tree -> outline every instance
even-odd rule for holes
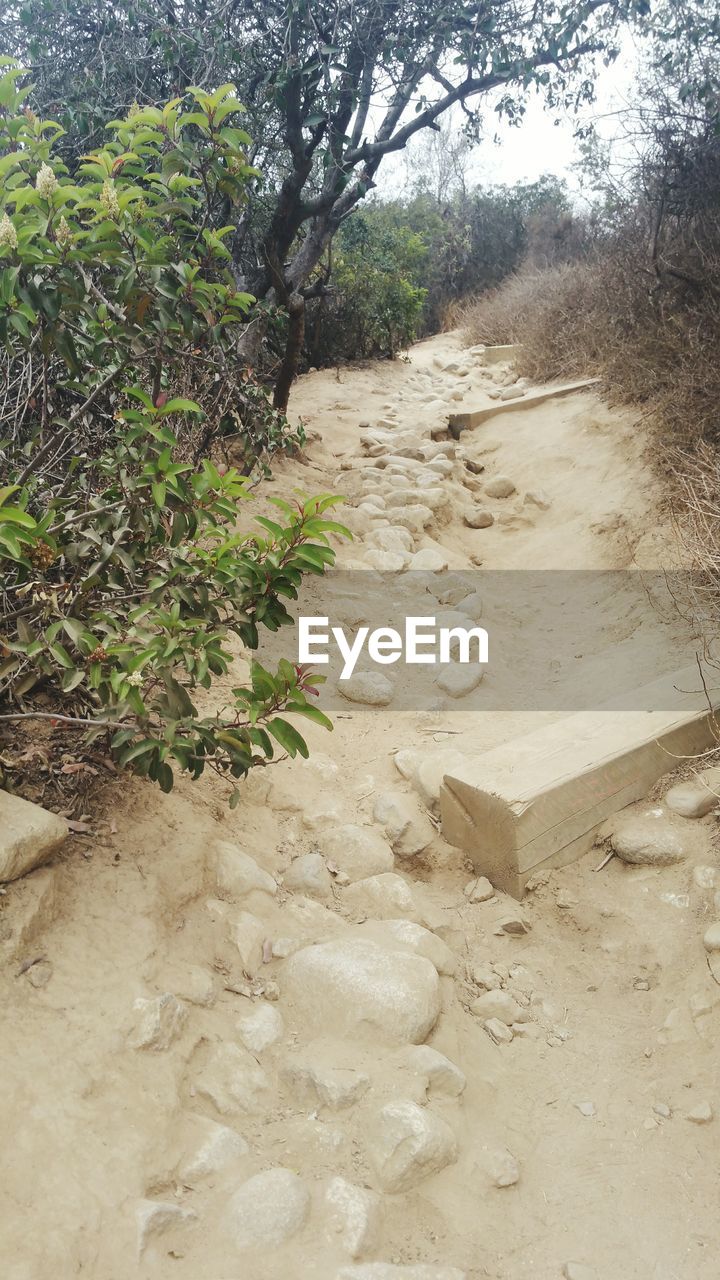
[[[594,55],[614,56],[613,44],[620,22],[647,11],[647,0],[595,0],[557,5],[529,0],[353,0],[136,0],[98,6],[91,0],[66,0],[60,11],[54,0],[29,0],[10,8],[0,22],[0,39],[5,50],[31,61],[43,95],[43,110],[59,104],[95,130],[108,107],[114,115],[136,97],[144,103],[188,87],[232,80],[248,109],[248,130],[255,140],[254,157],[266,174],[232,243],[238,285],[266,304],[261,320],[249,329],[248,345],[258,351],[268,307],[282,307],[289,315],[285,351],[276,379],[275,404],[285,407],[302,345],[306,300],[326,288],[327,274],[316,271],[341,223],[372,188],[384,157],[402,150],[420,131],[438,128],[444,116],[460,105],[472,118],[489,94],[501,91],[500,109],[512,114],[522,93],[535,83],[543,86],[553,106],[592,96],[588,72]]]

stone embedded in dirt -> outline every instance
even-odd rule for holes
[[[613,850],[622,861],[635,865],[669,865],[683,860],[687,855],[687,849],[682,835],[664,808],[656,807],[617,820],[610,839]]]
[[[188,1013],[183,1003],[172,993],[166,992],[156,997],[135,999],[133,1010],[133,1025],[128,1038],[130,1046],[134,1048],[159,1052],[167,1050],[172,1042],[180,1035]]]
[[[140,1261],[146,1249],[153,1239],[168,1232],[171,1228],[181,1226],[197,1218],[196,1213],[171,1202],[154,1201],[148,1199],[139,1201],[135,1211],[137,1230],[137,1256]]]
[[[704,865],[696,865],[693,869],[693,882],[699,888],[709,890],[714,889],[717,883],[718,871],[716,867]]]
[[[64,842],[70,832],[67,823],[58,815],[0,789],[0,882],[12,881],[48,861]]]
[[[328,898],[332,891],[332,881],[323,857],[316,853],[307,853],[295,858],[283,876],[283,881],[285,888],[317,898]]]
[[[367,1091],[370,1085],[370,1076],[351,1068],[327,1066],[323,1061],[315,1061],[309,1056],[310,1050],[303,1055],[289,1060],[283,1068],[281,1074],[284,1083],[298,1104],[309,1109],[325,1107],[333,1111],[345,1109],[355,1104]]]
[[[368,1136],[369,1140],[368,1154],[382,1189],[394,1193],[410,1190],[457,1159],[458,1147],[454,1133],[447,1123],[428,1109],[408,1100],[398,1100],[387,1104],[371,1119]]]
[[[480,508],[471,512],[465,513],[463,517],[463,521],[466,526],[473,529],[481,529],[491,527],[494,523],[494,516],[488,509]]]
[[[421,1264],[399,1265],[381,1262],[343,1267],[333,1276],[333,1280],[467,1280],[467,1273],[456,1268],[429,1264]]]
[[[409,558],[406,553],[396,553],[375,549],[371,549],[364,554],[364,562],[371,568],[384,573],[399,573],[409,565]]]
[[[663,802],[672,812],[689,819],[697,819],[705,816],[720,804],[720,798],[706,787],[697,783],[681,783],[670,788],[664,797]]]
[[[260,1113],[269,1102],[272,1095],[271,1085],[267,1074],[248,1050],[231,1042],[224,1041],[213,1047],[205,1065],[193,1079],[194,1095],[208,1099],[221,1115],[232,1115],[239,1112]]]
[[[466,763],[466,757],[460,752],[450,748],[446,750],[439,750],[432,753],[416,752],[413,773],[404,775],[409,777],[427,807],[435,812],[439,812],[440,791],[446,774]]]
[[[705,948],[708,952],[715,952],[720,951],[720,922],[715,922],[706,929],[704,934],[703,941]]]
[[[331,1241],[336,1241],[351,1258],[357,1259],[371,1251],[377,1246],[382,1222],[382,1201],[377,1194],[337,1176],[330,1180],[325,1191],[328,1236]]]
[[[228,1209],[228,1219],[235,1245],[241,1250],[280,1246],[302,1229],[310,1213],[310,1192],[297,1174],[288,1169],[276,1167],[257,1174],[243,1183],[231,1198]]]
[[[483,988],[489,991],[500,989],[502,984],[500,976],[490,968],[482,966],[472,966],[470,973],[471,979],[476,986]]]
[[[363,938],[368,937],[384,946],[409,952],[429,960],[439,974],[451,976],[457,971],[457,959],[446,943],[432,931],[413,921],[404,919],[387,919],[382,921],[368,921],[357,927],[359,934]]]
[[[458,699],[466,696],[472,692],[480,685],[485,673],[485,667],[478,665],[456,663],[445,666],[441,669],[434,682],[436,687],[453,699]]]
[[[510,1027],[498,1018],[490,1018],[484,1021],[483,1026],[492,1039],[498,1044],[511,1042],[514,1038],[514,1034]]]
[[[261,967],[264,959],[263,946],[266,936],[265,927],[259,919],[250,913],[242,912],[232,920],[230,927],[230,935],[239,953],[244,972],[251,977],[255,975]]]
[[[250,1149],[244,1138],[233,1129],[200,1115],[192,1117],[193,1127],[197,1144],[189,1155],[182,1160],[178,1167],[178,1175],[182,1182],[192,1183],[195,1179],[214,1176],[248,1156]]]
[[[501,1021],[507,1026],[520,1022],[526,1021],[528,1016],[526,1012],[509,992],[498,989],[491,989],[486,991],[474,1000],[471,1006],[472,1013],[484,1021],[488,1019]]]
[[[376,797],[373,813],[374,821],[383,827],[395,853],[399,856],[413,856],[424,851],[434,838],[436,833],[429,820],[418,814],[416,806],[408,796],[398,791],[383,791]]]
[[[370,940],[345,937],[302,949],[288,959],[283,968],[284,992],[307,1033],[327,1032],[329,1025],[340,1034],[375,1033],[393,1042],[423,1043],[440,1014],[440,987],[437,971],[431,963],[422,957],[383,947]]]
[[[516,1185],[520,1178],[520,1170],[518,1162],[509,1150],[505,1148],[488,1152],[484,1161],[487,1173],[496,1188],[506,1188]]]
[[[487,901],[495,896],[495,890],[491,883],[486,877],[483,876],[470,881],[464,888],[464,896],[472,903],[482,903]]]
[[[501,920],[497,929],[495,932],[499,934],[507,934],[513,936],[520,936],[529,932],[531,927],[529,921],[522,915],[518,912],[507,916]]]
[[[416,535],[420,535],[434,520],[434,512],[426,505],[417,502],[393,513],[393,524],[404,527]]]
[[[372,706],[385,706],[391,702],[394,694],[394,687],[391,681],[383,673],[374,671],[357,671],[347,679],[339,681],[337,688],[339,693],[347,700],[356,703]]]
[[[690,1121],[697,1124],[704,1124],[712,1121],[714,1114],[710,1103],[706,1101],[702,1101],[689,1110],[686,1114],[686,1118]]]
[[[431,1096],[436,1094],[456,1097],[463,1093],[466,1086],[466,1078],[462,1071],[449,1059],[443,1054],[427,1045],[416,1045],[408,1048],[403,1052],[401,1060],[406,1067],[415,1074],[425,1078],[426,1092]]]
[[[486,495],[492,498],[503,499],[509,497],[516,492],[516,487],[513,481],[507,477],[499,476],[489,482],[485,487],[485,491]]]
[[[390,491],[386,499],[388,507],[393,509],[390,514],[394,522],[401,523],[396,517],[400,514],[394,509],[412,507],[418,504],[419,498],[422,505],[434,512],[447,505],[449,501],[449,493],[443,488],[435,485],[426,487],[400,488]]]
[[[323,832],[319,841],[324,855],[339,871],[345,873],[351,883],[394,870],[394,857],[391,846],[381,835],[372,828],[351,824],[344,824],[331,831]]]
[[[412,917],[419,914],[410,886],[398,875],[392,872],[387,872],[357,881],[349,886],[343,896],[343,903],[354,911],[377,919],[396,918],[400,916]]]
[[[523,505],[533,505],[542,510],[549,510],[552,504],[550,499],[544,490],[538,489],[536,490],[530,490],[525,493],[523,500]]]
[[[261,1053],[281,1039],[284,1031],[284,1024],[280,1013],[272,1004],[262,1001],[254,1006],[251,1012],[239,1019],[237,1025],[240,1038],[246,1049],[254,1053]]]
[[[668,1119],[671,1118],[671,1109],[666,1103],[655,1103],[652,1109],[654,1113],[664,1119]]]
[[[0,911],[0,955],[7,961],[15,958],[24,959],[27,946],[54,921],[57,908],[57,881],[55,868],[43,868],[31,873],[14,883],[10,896],[5,898],[5,903],[12,908]]]
[[[410,531],[402,526],[388,526],[373,530],[367,537],[366,544],[379,550],[399,555],[403,557],[412,552],[414,547],[413,539]]]
[[[595,1269],[584,1264],[572,1261],[568,1261],[563,1266],[562,1274],[565,1280],[597,1280],[597,1273]]]
[[[439,572],[447,569],[448,565],[447,556],[434,548],[423,548],[410,557],[408,567],[410,571]]]
[[[526,396],[526,388],[516,385],[510,386],[501,391],[500,398],[501,401],[508,401]]]
[[[231,843],[219,840],[215,847],[216,865],[216,881],[219,892],[236,897],[244,896],[256,891],[274,895],[277,890],[276,882],[253,858]]]
[[[577,1102],[574,1105],[581,1115],[587,1118],[593,1118],[596,1114],[596,1109],[594,1103],[590,1101],[583,1101]]]
[[[165,990],[170,991],[183,1002],[202,1007],[210,1008],[216,1001],[216,987],[214,975],[200,965],[186,964],[168,964],[162,966],[159,972],[153,975],[153,985],[161,985]]]

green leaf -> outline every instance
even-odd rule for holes
[[[303,738],[291,724],[279,717],[274,717],[267,726],[269,732],[289,754],[293,758],[298,754],[307,759],[309,755],[309,750]]]

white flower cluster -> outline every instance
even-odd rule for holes
[[[73,239],[73,235],[67,222],[65,216],[62,216],[58,225],[56,233],[56,242],[61,249],[67,248],[71,243]]]
[[[103,185],[102,191],[100,197],[100,202],[109,218],[117,220],[120,216],[120,207],[116,190],[113,184],[110,180],[106,180]]]
[[[43,163],[38,172],[36,179],[36,190],[44,199],[49,200],[52,196],[58,187],[58,181],[51,167],[47,164]]]
[[[7,247],[14,251],[18,246],[18,242],[17,233],[13,224],[6,212],[0,220],[0,247]]]

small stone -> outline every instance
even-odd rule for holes
[[[383,573],[400,573],[408,564],[408,558],[406,554],[390,552],[377,549],[371,549],[364,554],[364,562],[371,568]],[[357,701],[364,701],[364,699],[353,699]]]
[[[496,990],[501,988],[502,982],[500,976],[491,969],[480,966],[474,966],[471,970],[471,977],[473,982],[478,986],[488,990]]]
[[[264,962],[264,944],[266,937],[266,930],[261,921],[249,913],[243,912],[232,921],[230,928],[230,935],[239,953],[244,972],[252,978],[258,971]]]
[[[295,858],[283,877],[283,882],[286,888],[316,898],[325,898],[330,896],[332,891],[332,881],[323,857],[316,853],[308,853]]]
[[[234,1130],[202,1116],[193,1116],[193,1126],[197,1135],[198,1146],[179,1164],[178,1173],[181,1180],[186,1183],[190,1183],[199,1178],[214,1176],[245,1158],[251,1150],[244,1138]]]
[[[718,871],[714,866],[696,865],[693,869],[693,882],[698,888],[710,890],[715,888],[717,881]]]
[[[499,1019],[495,1018],[489,1018],[483,1024],[485,1029],[493,1040],[498,1044],[511,1042],[514,1038],[513,1033],[509,1026]]]
[[[426,1093],[431,1096],[435,1094],[458,1097],[466,1088],[466,1078],[462,1071],[444,1055],[428,1045],[410,1046],[404,1053],[402,1061],[414,1074],[426,1077]]]
[[[343,902],[356,912],[378,919],[396,918],[400,916],[410,918],[417,913],[412,891],[407,883],[397,874],[389,872],[359,880],[349,886],[343,897]]]
[[[388,919],[381,921],[368,921],[359,926],[361,936],[370,938],[385,946],[411,952],[430,961],[439,974],[451,976],[457,971],[457,960],[447,943],[434,932],[413,921],[405,919]]]
[[[687,850],[681,835],[664,808],[654,808],[619,820],[610,838],[613,850],[624,862],[636,865],[667,865],[681,861],[686,857]]]
[[[705,992],[699,992],[692,995],[689,1001],[689,1005],[692,1016],[696,1018],[708,1015],[712,1012],[718,1000],[709,997]]]
[[[137,1255],[140,1260],[149,1243],[155,1238],[164,1234],[172,1228],[183,1225],[197,1216],[192,1210],[187,1210],[171,1202],[153,1201],[148,1199],[140,1201],[136,1208],[137,1240]]]
[[[471,512],[466,513],[463,517],[463,521],[466,526],[473,529],[481,529],[491,527],[494,523],[494,515],[486,509],[481,508]]]
[[[597,1273],[594,1268],[590,1267],[578,1262],[568,1261],[563,1266],[562,1274],[565,1280],[597,1280]]]
[[[337,1240],[348,1255],[353,1258],[361,1257],[375,1248],[379,1238],[382,1219],[382,1202],[376,1193],[357,1186],[338,1176],[331,1179],[325,1191],[325,1203],[328,1214],[328,1234],[331,1241]]]
[[[506,917],[499,923],[499,932],[511,935],[522,935],[528,933],[531,927],[528,921],[523,916],[518,913]]]
[[[65,820],[35,804],[15,796],[4,790],[0,790],[0,882],[14,880],[48,861],[66,840],[69,830]]]
[[[519,1163],[509,1150],[502,1149],[489,1153],[486,1162],[487,1170],[493,1184],[498,1188],[505,1188],[518,1184],[520,1177]]]
[[[557,907],[562,910],[570,910],[578,905],[577,899],[566,890],[560,889],[557,893],[555,899]]]
[[[494,888],[488,879],[483,876],[471,881],[465,886],[464,895],[470,902],[477,903],[485,902],[495,896],[495,892]]]
[[[671,1109],[666,1103],[655,1103],[652,1109],[654,1113],[662,1118],[667,1119],[671,1117]]]
[[[41,989],[47,985],[52,977],[53,967],[49,961],[45,960],[41,960],[34,964],[27,970],[25,975],[30,985],[37,989]]]
[[[228,1214],[235,1245],[242,1250],[280,1246],[291,1238],[304,1226],[310,1212],[310,1193],[297,1174],[285,1168],[274,1168],[258,1174],[244,1182],[231,1198]]]
[[[596,1116],[596,1109],[594,1105],[591,1101],[581,1101],[574,1104],[576,1108],[583,1117],[590,1118]]]
[[[394,866],[394,856],[389,843],[374,829],[351,824],[343,824],[335,829],[321,834],[319,842],[325,857],[335,865],[339,871],[347,875],[349,882],[355,882],[373,876],[392,871]],[[336,876],[336,883],[340,882]]]
[[[416,806],[410,798],[401,792],[395,791],[386,791],[379,794],[376,799],[373,812],[373,818],[384,830],[397,856],[413,856],[423,851],[435,837],[435,830],[429,820],[419,815]]]
[[[669,789],[664,798],[664,804],[675,813],[687,819],[697,819],[703,817],[717,807],[720,802],[720,798],[705,786],[695,783],[679,783]]]
[[[284,1031],[283,1019],[277,1009],[271,1004],[261,1001],[255,1005],[251,1013],[239,1019],[237,1026],[240,1038],[246,1049],[254,1053],[261,1053],[281,1039]]]
[[[384,706],[390,703],[394,694],[394,687],[391,681],[381,672],[369,671],[356,671],[351,677],[338,683],[338,691],[346,700],[363,705],[376,706]]]
[[[438,550],[434,548],[424,548],[414,554],[410,559],[408,567],[410,571],[434,572],[440,572],[447,569],[448,565],[448,561],[446,556]]]
[[[720,951],[720,920],[710,925],[705,932],[703,937],[703,941],[705,948],[708,952]]]
[[[256,891],[271,895],[276,894],[277,888],[275,880],[251,857],[240,849],[228,842],[220,841],[215,845],[217,887],[220,893],[235,897],[241,897]]]
[[[167,1050],[172,1042],[179,1036],[187,1016],[186,1007],[171,993],[167,992],[149,999],[139,998],[134,1002],[134,1024],[129,1036],[129,1043],[132,1048],[159,1052]]]
[[[709,1102],[704,1101],[697,1104],[690,1110],[686,1114],[686,1118],[690,1121],[697,1124],[704,1124],[712,1121],[714,1113],[712,1108]]]
[[[223,1041],[214,1047],[204,1068],[199,1072],[194,1081],[195,1095],[207,1098],[221,1115],[232,1115],[238,1112],[261,1113],[270,1097],[270,1080],[253,1055],[244,1048],[231,1042]]]
[[[525,494],[523,500],[524,505],[533,505],[542,510],[548,510],[552,506],[550,499],[542,489],[528,491]]]
[[[524,397],[526,393],[526,389],[521,386],[515,385],[506,388],[501,391],[500,398],[501,401],[508,401]]]
[[[507,477],[499,476],[489,482],[485,487],[485,491],[486,495],[493,498],[502,499],[507,498],[516,492],[516,487],[513,481]]]
[[[485,672],[485,668],[479,664],[465,663],[456,663],[442,668],[435,680],[436,686],[443,692],[454,699],[466,696],[477,688],[483,679]]]
[[[298,1103],[311,1109],[326,1107],[333,1111],[345,1109],[355,1104],[367,1091],[370,1085],[370,1079],[366,1074],[350,1068],[331,1067],[314,1062],[305,1056],[287,1064],[282,1071],[282,1078]]]
[[[411,1100],[401,1100],[385,1104],[371,1123],[369,1133],[369,1155],[382,1189],[389,1192],[400,1192],[410,1190],[457,1159],[458,1149],[454,1133],[445,1121],[425,1107],[421,1107]]]
[[[528,1015],[509,992],[497,990],[487,990],[473,1001],[471,1008],[472,1013],[484,1021],[488,1019],[498,1020],[508,1026],[515,1022],[522,1022],[526,1020]]]

